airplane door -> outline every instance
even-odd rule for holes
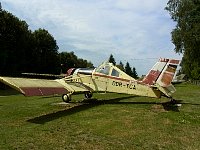
[[[109,79],[107,90],[110,92],[122,93],[126,93],[128,92],[127,85],[127,81],[125,79],[119,78],[119,76],[120,72],[113,68],[110,75],[110,81]]]
[[[108,79],[104,76],[99,75],[95,74],[93,77],[93,83],[95,87],[96,91],[107,91],[108,81]]]
[[[109,79],[108,81],[108,77],[110,70],[110,66],[106,65],[107,66],[102,66],[96,70],[94,74],[93,75],[92,80],[93,78],[93,83],[95,87],[96,90],[99,91],[107,91],[108,83]]]

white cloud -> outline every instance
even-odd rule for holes
[[[92,61],[96,65],[106,59],[111,53],[115,55],[116,60],[133,61],[133,58],[143,58],[176,57],[181,58],[173,53],[173,46],[170,40],[170,33],[174,25],[166,11],[164,9],[168,0],[91,0],[34,0],[30,1],[20,0],[2,0],[2,4],[3,8],[9,11],[29,24],[31,29],[34,30],[40,28],[45,28],[52,34],[57,41],[60,51],[67,50],[75,51],[78,56]],[[137,68],[137,66],[141,66],[142,62],[140,61],[135,61],[133,62],[140,75],[145,73],[149,70],[145,66]],[[149,60],[147,61],[156,62],[153,60]],[[146,64],[145,60],[142,64]]]

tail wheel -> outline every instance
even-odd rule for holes
[[[92,98],[93,94],[90,92],[85,92],[85,98],[88,99]]]
[[[71,101],[71,94],[64,94],[62,95],[62,99],[64,102],[68,102]]]

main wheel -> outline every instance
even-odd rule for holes
[[[176,104],[178,102],[174,99],[172,97],[170,101],[172,104]]]
[[[62,100],[67,103],[67,102],[71,101],[71,94],[63,94],[62,96]]]
[[[88,99],[92,98],[92,93],[90,92],[85,92],[85,98]]]

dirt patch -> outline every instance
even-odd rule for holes
[[[166,110],[162,107],[164,106],[160,105],[155,104],[151,106],[151,111],[156,112],[166,112]]]

